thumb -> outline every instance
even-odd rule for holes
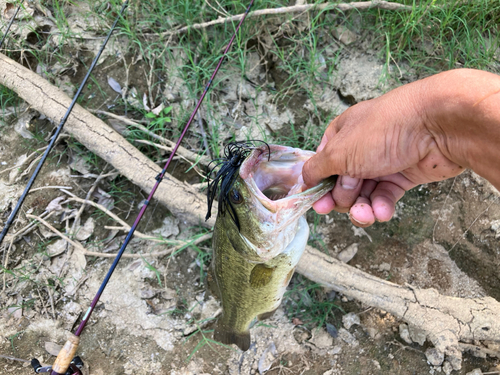
[[[323,149],[309,159],[304,165],[302,170],[302,174],[304,182],[307,187],[313,187],[317,185],[324,179],[332,175],[339,174],[340,172],[335,166],[329,156],[327,151],[323,147]]]

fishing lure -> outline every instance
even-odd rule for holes
[[[229,207],[231,216],[239,231],[240,229],[239,220],[231,200],[237,199],[237,197],[230,198],[229,194],[234,194],[232,188],[238,176],[238,172],[241,165],[248,156],[256,147],[255,143],[261,143],[267,146],[269,154],[268,158],[270,158],[271,150],[269,146],[266,142],[257,140],[242,142],[232,142],[227,145],[224,150],[224,157],[215,159],[210,163],[216,163],[210,170],[208,176],[210,176],[216,168],[221,166],[215,177],[212,181],[208,180],[207,199],[208,206],[207,213],[205,220],[208,220],[211,216],[212,203],[220,190],[218,202],[218,213],[224,215]]]

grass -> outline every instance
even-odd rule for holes
[[[364,16],[371,25],[370,29],[383,45],[383,38],[388,40],[390,54],[394,60],[405,62],[421,71],[429,73],[461,67],[499,71],[498,56],[495,56],[500,40],[497,28],[500,17],[500,3],[493,0],[478,0],[473,2],[457,0],[434,0],[410,1],[406,0],[402,3],[412,6],[412,12],[399,12],[377,11],[368,12]]]
[[[286,313],[290,319],[297,318],[301,320],[306,328],[311,329],[318,327],[328,327],[328,325],[338,326],[340,313],[345,313],[325,292],[323,287],[306,279],[299,275],[295,275],[290,285],[289,289],[285,294],[283,305]]]

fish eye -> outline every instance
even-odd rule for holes
[[[232,189],[229,194],[229,198],[231,202],[235,204],[239,204],[243,202],[243,198],[239,191],[235,189]]]

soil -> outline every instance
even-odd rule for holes
[[[432,366],[427,362],[425,351],[432,346],[429,342],[408,344],[400,335],[402,323],[386,312],[362,305],[339,294],[332,296],[338,310],[329,321],[338,330],[338,334],[329,334],[325,327],[303,327],[288,314],[286,301],[274,316],[252,328],[252,347],[246,352],[211,341],[211,329],[220,307],[205,287],[210,243],[202,243],[199,248],[190,248],[173,256],[154,259],[123,259],[111,279],[83,335],[78,354],[85,363],[84,374],[255,374],[259,373],[321,375],[348,374],[428,374],[449,373],[444,366]],[[500,301],[500,195],[487,181],[467,170],[455,179],[423,185],[407,193],[399,203],[394,220],[364,229],[355,228],[345,214],[332,213],[323,217],[309,212],[312,244],[334,256],[356,243],[359,250],[349,264],[387,280],[420,288],[434,288],[444,295],[462,297],[491,296]],[[85,256],[40,227],[25,235],[8,250],[4,248],[1,254],[4,267],[0,305],[0,355],[27,360],[37,358],[43,363],[51,364],[69,331],[73,332],[93,298],[111,263],[109,259]],[[292,118],[301,130],[317,125],[304,110],[311,104],[301,92],[292,93],[287,100],[275,101],[271,91],[257,91],[244,80],[227,78],[213,97],[220,101],[214,115],[202,110],[203,120],[209,125],[212,116],[225,116],[230,106],[242,105],[244,109],[221,129],[221,138],[266,137],[269,142],[277,132],[287,132]],[[316,105],[333,116],[357,102],[378,96],[397,84],[390,79],[381,84],[384,63],[360,41],[342,52],[336,63],[336,75],[319,93]],[[54,124],[33,113],[28,130],[37,136],[28,140],[15,130],[20,121],[13,117],[6,118],[0,132],[0,221],[3,225],[32,171],[28,163],[4,173],[44,144]],[[62,139],[39,176],[35,187],[64,186],[82,199],[95,183],[95,177],[87,177],[109,167],[68,145],[68,139]],[[100,181],[94,200],[112,199],[111,210],[126,221],[132,223],[146,194],[122,178],[113,176]],[[122,233],[103,228],[115,223],[93,208],[86,208],[80,218],[81,232],[90,218],[89,235],[81,241],[87,248],[95,247],[114,252],[123,237]],[[160,233],[171,240],[188,238],[201,229],[186,226],[159,205],[153,205],[138,229],[145,233]],[[288,81],[278,66],[267,65],[269,71],[259,64],[262,52],[251,48],[249,43],[247,79],[256,82],[269,82],[278,89]],[[41,215],[52,200],[65,195],[57,187],[34,191],[28,197],[11,234],[30,223],[24,214]],[[127,75],[110,50],[94,75],[108,98],[117,95],[107,83],[108,75],[122,83]],[[485,372],[500,373],[500,360],[495,357],[480,358],[465,353],[462,369],[452,374],[465,374],[478,368]],[[29,363],[0,357],[0,374],[33,374]],[[71,228],[75,205],[67,204],[49,220],[60,231]],[[144,72],[148,65],[141,62],[128,74],[128,83],[140,92],[145,90]],[[181,79],[173,74],[165,77],[165,92],[175,92],[181,98],[187,95]],[[167,245],[136,239],[130,245],[131,252],[165,249]],[[200,182],[195,172],[185,173],[186,164],[178,161],[172,174],[187,183]],[[77,72],[53,84],[77,86],[82,76],[82,63],[76,63]],[[342,331],[342,315],[352,312],[359,316],[360,322]],[[196,130],[187,141],[186,148],[199,143],[200,133]],[[403,82],[420,78],[401,65],[404,75]],[[248,117],[261,117],[260,127],[253,127]],[[228,68],[227,77],[240,77],[242,72]],[[96,108],[103,104],[87,99],[84,104]],[[172,59],[180,64],[185,57],[180,53]],[[299,276],[294,276],[291,286],[300,284]],[[175,97],[172,103],[175,110],[181,106]],[[92,58],[92,53],[79,56],[86,61]],[[61,245],[64,252],[53,255]]]

